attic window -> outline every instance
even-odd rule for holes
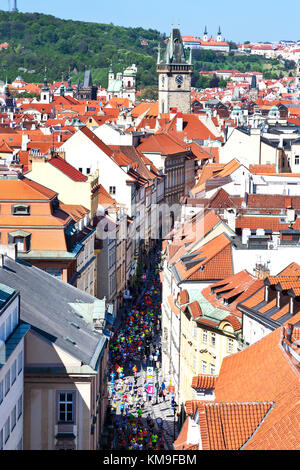
[[[22,215],[22,216],[26,215],[30,215],[30,206],[28,205],[13,205],[12,208],[12,214],[15,215]]]
[[[73,326],[78,329],[80,329],[80,326],[76,323],[72,321],[71,324]]]

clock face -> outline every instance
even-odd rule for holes
[[[183,79],[182,75],[177,75],[175,79],[175,80],[178,85],[182,85],[183,81]]]

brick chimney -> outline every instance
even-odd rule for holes
[[[260,263],[256,263],[254,270],[255,274],[255,276],[259,279],[265,279],[270,276],[270,271],[268,267],[264,264]]]

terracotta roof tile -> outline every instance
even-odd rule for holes
[[[192,388],[197,389],[208,389],[215,388],[215,384],[217,379],[217,376],[213,375],[208,375],[203,374],[193,377],[192,382]]]
[[[67,176],[74,181],[79,182],[85,182],[89,179],[74,167],[65,160],[59,156],[57,155],[48,160],[50,164],[59,170]]]
[[[187,305],[187,307],[192,315],[194,320],[202,316],[202,311],[200,306],[198,302],[199,301],[195,301]]]
[[[189,295],[187,290],[186,289],[181,291],[180,290],[179,297],[179,301],[181,305],[186,304],[189,302]]]

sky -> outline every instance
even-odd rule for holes
[[[235,42],[254,41],[300,40],[298,21],[300,14],[300,0],[289,0],[285,2],[281,0],[250,0],[246,1],[236,0],[133,0],[109,0],[104,2],[100,0],[17,0],[19,12],[38,12],[52,15],[64,19],[69,19],[118,25],[128,27],[139,27],[155,29],[168,35],[173,23],[176,28],[179,23],[181,35],[193,35],[202,37],[206,25],[209,36],[216,37],[218,27],[221,26],[222,35],[226,40]],[[1,0],[0,8],[7,11],[13,4],[13,0]]]

